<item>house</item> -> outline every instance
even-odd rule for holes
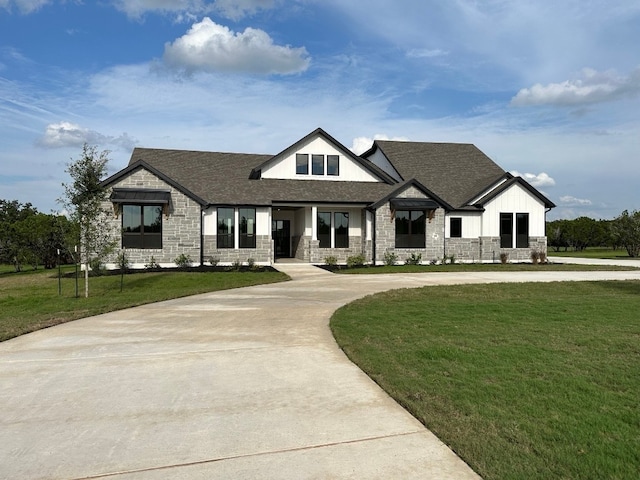
[[[366,261],[381,264],[386,254],[395,253],[401,262],[414,253],[426,263],[454,255],[458,261],[493,261],[506,252],[512,261],[528,260],[532,250],[546,252],[545,217],[554,204],[524,180],[507,173],[472,144],[375,141],[369,150],[359,157],[323,130],[317,129],[276,155],[268,155],[134,148],[128,166],[103,182],[108,191],[113,232],[131,263],[139,268],[153,260],[161,265],[174,266],[174,259],[182,254],[190,256],[195,263],[206,264],[213,258],[222,265],[252,260],[259,265],[269,265],[281,258],[293,258],[312,263],[323,263],[329,255],[344,264],[349,256],[364,255]],[[114,265],[115,254],[109,261]]]

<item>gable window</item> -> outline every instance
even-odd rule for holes
[[[458,217],[454,217],[450,218],[450,237],[453,238],[461,238],[462,236],[462,218]]]
[[[324,175],[324,155],[317,154],[313,154],[312,157],[312,174],[315,175]]]
[[[309,160],[308,158],[308,154],[296,154],[296,174],[303,175],[307,175],[309,172],[309,168],[308,164]]]
[[[529,213],[516,213],[516,248],[529,248]]]
[[[345,212],[336,212],[334,215],[334,232],[335,237],[334,242],[335,248],[349,248],[349,237],[348,233],[349,227],[349,214]]]
[[[500,248],[513,248],[513,213],[500,213]]]
[[[126,248],[143,249],[162,249],[162,206],[154,205],[131,205],[123,204],[122,209],[122,247]]]
[[[256,212],[255,208],[239,208],[239,227],[240,231],[239,246],[241,248],[256,248],[256,237],[255,233],[256,219]]]
[[[397,210],[395,213],[395,225],[396,229],[395,236],[395,248],[425,248],[426,242],[426,213],[422,210]]]
[[[327,155],[327,175],[334,176],[338,176],[339,174],[339,156],[337,155]]]
[[[331,212],[318,212],[317,219],[317,237],[319,241],[319,248],[331,248]]]
[[[235,219],[234,212],[235,214],[234,208],[217,208],[217,248],[222,249],[230,249],[234,248]]]

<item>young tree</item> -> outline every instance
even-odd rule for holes
[[[96,147],[84,144],[81,155],[75,160],[67,164],[66,172],[70,175],[72,182],[68,184],[63,184],[65,195],[60,201],[68,211],[71,219],[79,225],[80,257],[85,269],[85,297],[89,296],[89,272],[92,261],[97,260],[98,262],[115,248],[115,243],[111,236],[107,220],[108,211],[103,208],[103,204],[107,199],[107,193],[100,183],[107,173],[109,151],[98,152]]]
[[[640,211],[634,211],[630,213],[626,210],[622,212],[622,214],[612,221],[611,224],[612,232],[617,240],[617,244],[624,246],[630,257],[636,257],[640,256]]]

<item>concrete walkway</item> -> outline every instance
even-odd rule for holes
[[[362,275],[334,275],[308,265],[288,264],[280,266],[294,281],[188,297],[79,320],[0,343],[0,479],[237,479],[342,478],[465,479],[478,478],[466,464],[396,403],[344,356],[327,328],[331,313],[340,306],[366,294],[395,288],[464,283],[615,279],[640,279],[640,272],[565,272]]]

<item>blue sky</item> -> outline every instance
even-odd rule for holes
[[[473,143],[505,169],[522,175],[558,205],[547,218],[613,218],[626,209],[640,209],[640,3],[628,1],[414,0],[116,0],[112,1],[0,0],[0,198],[30,202],[43,212],[59,209],[65,165],[79,154],[85,142],[110,151],[112,173],[125,167],[134,146],[275,154],[319,126],[357,153],[364,151],[374,138]]]

